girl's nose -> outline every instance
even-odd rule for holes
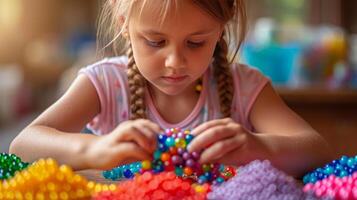
[[[175,49],[176,50],[172,50],[167,56],[165,62],[165,67],[169,68],[178,69],[183,68],[185,67],[186,61],[185,56],[179,50]]]

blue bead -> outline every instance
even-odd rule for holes
[[[347,166],[352,167],[354,165],[355,165],[356,162],[355,162],[354,158],[349,158],[347,161]]]
[[[347,171],[343,170],[341,172],[340,170],[339,177],[344,177],[348,175]]]
[[[219,183],[223,183],[224,182],[224,178],[220,177],[219,177],[215,180]]]
[[[310,182],[310,174],[306,174],[303,178],[303,183],[306,184]]]
[[[126,169],[124,172],[125,179],[126,178],[128,178],[129,179],[134,177],[134,175],[130,169]]]
[[[207,180],[206,176],[202,175],[201,175],[198,180],[199,185],[200,184],[203,184],[207,182]]]
[[[340,164],[339,164],[335,166],[335,169],[338,170],[342,170],[343,168],[344,167]]]
[[[212,173],[210,172],[205,172],[204,175],[207,179],[209,182],[212,178]]]
[[[167,135],[161,134],[158,136],[158,139],[159,143],[165,143],[166,139],[167,139]]]
[[[160,143],[158,147],[161,152],[166,152],[168,149],[168,147],[164,144]]]
[[[344,165],[345,164],[347,163],[348,157],[346,156],[342,156],[340,159],[340,163]]]
[[[172,137],[168,137],[165,142],[165,144],[168,148],[169,147],[175,146],[175,139]]]
[[[190,134],[186,134],[185,139],[187,143],[187,144],[191,142],[193,140],[194,136]]]
[[[333,167],[329,166],[330,167],[325,168],[324,173],[328,175],[331,175],[332,174],[334,170]]]

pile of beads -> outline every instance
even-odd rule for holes
[[[330,199],[343,200],[357,200],[357,172],[356,172],[349,176],[339,177],[334,176],[336,175],[332,175],[325,179],[321,180],[318,181],[313,184],[314,183],[309,183],[304,186],[303,190],[306,192],[310,192],[314,193],[317,197],[322,198]]]
[[[117,189],[115,185],[105,185],[87,181],[86,179],[79,175],[74,173],[71,168],[65,165],[60,166],[52,159],[41,159],[28,167],[27,169],[17,172],[13,178],[3,181],[0,185],[0,200],[7,199],[5,200],[20,199],[35,199],[39,200],[44,199],[89,199],[94,193],[104,191],[113,190]]]
[[[29,164],[30,163],[22,162],[20,158],[13,154],[1,153],[0,154],[0,180],[7,179],[13,177],[16,171],[19,171],[25,169]]]
[[[311,183],[315,183],[316,181],[324,179],[331,175],[334,175],[339,177],[343,177],[352,175],[353,173],[357,171],[357,156],[353,157],[342,156],[339,160],[334,160],[330,163],[326,164],[323,168],[318,168],[315,170],[307,174],[303,177],[303,180],[304,184]]]
[[[256,160],[244,166],[239,168],[239,176],[234,177],[228,181],[218,186],[212,186],[211,191],[207,197],[208,199],[221,200],[234,200],[257,199],[315,199],[312,195],[304,194],[301,187],[298,186],[293,178],[280,171],[272,166],[269,161],[260,161]]]
[[[95,200],[132,200],[141,199],[160,200],[168,199],[198,200],[202,200],[206,199],[206,195],[210,188],[211,187],[207,184],[192,186],[190,181],[186,179],[186,180],[176,176],[173,172],[163,172],[158,174],[154,174],[151,172],[146,172],[141,175],[136,176],[131,180],[120,182],[116,190],[112,191],[101,192],[94,197]]]
[[[167,129],[165,132],[158,135],[158,145],[157,149],[154,153],[152,162],[147,160],[140,163],[133,163],[129,165],[120,166],[109,171],[104,171],[103,176],[108,179],[115,180],[126,178],[133,178],[137,174],[141,174],[147,171],[158,173],[165,171],[174,171],[177,176],[190,179],[201,184],[208,183],[219,184],[227,180],[236,174],[235,168],[218,164],[205,164],[201,165],[198,161],[201,155],[197,152],[189,153],[186,149],[187,145],[191,142],[194,136],[190,134],[190,130],[182,131],[177,128],[173,129]]]

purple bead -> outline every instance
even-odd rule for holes
[[[185,164],[187,164],[185,165],[192,168],[195,167],[195,163],[196,164],[194,160],[193,159],[190,159],[186,160]]]
[[[177,138],[185,138],[185,134],[183,132],[179,132],[178,134],[177,132]]]
[[[178,155],[179,154],[181,155],[186,151],[182,148],[177,148]]]
[[[193,153],[191,154],[194,159],[197,160],[200,158],[200,154],[198,152],[194,151],[195,152],[191,152]]]
[[[186,152],[184,152],[182,156],[184,160],[187,160],[191,158],[191,157],[190,153]]]
[[[172,156],[171,160],[174,165],[181,165],[183,163],[183,159],[179,156],[177,155],[173,155],[175,156]]]

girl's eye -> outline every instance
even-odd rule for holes
[[[195,48],[202,47],[203,46],[205,42],[204,41],[198,42],[188,41],[187,43],[190,48]]]
[[[165,45],[166,41],[165,40],[157,41],[146,40],[146,42],[149,46],[154,47],[161,47]]]

